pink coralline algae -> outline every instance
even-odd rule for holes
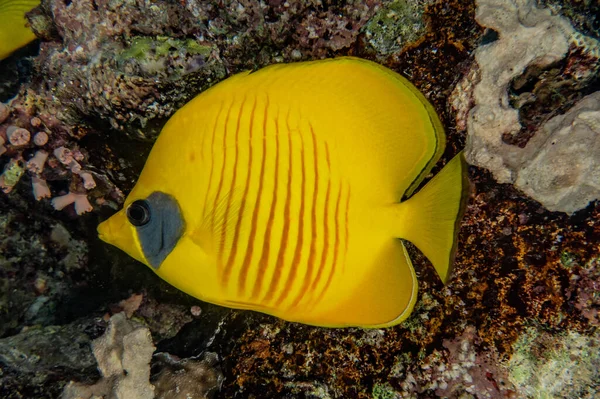
[[[444,351],[436,350],[420,362],[418,366],[400,363],[396,365],[390,377],[401,379],[400,388],[396,392],[402,397],[418,397],[426,393],[435,392],[435,397],[459,397],[460,393],[475,395],[479,398],[515,398],[512,385],[508,378],[508,371],[501,365],[501,358],[497,352],[492,350],[487,351],[480,348],[480,341],[475,327],[467,326],[462,335],[443,341]]]
[[[575,267],[578,273],[573,275],[571,279],[568,295],[574,297],[575,301],[574,306],[580,312],[582,317],[587,320],[589,324],[595,327],[600,327],[600,259],[593,259],[582,267],[577,264],[569,265],[569,267]]]

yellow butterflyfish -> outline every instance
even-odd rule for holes
[[[40,4],[40,0],[0,0],[0,60],[4,59],[17,49],[24,46],[35,39],[35,35],[29,27],[25,14]]]
[[[438,116],[423,95],[402,76],[373,62],[350,57],[327,60],[273,65],[257,71],[237,74],[198,95],[170,118],[156,141],[138,181],[126,200],[123,209],[98,226],[100,238],[145,264],[168,283],[201,300],[233,308],[256,310],[295,322],[328,327],[357,326],[371,328],[396,325],[409,316],[417,299],[417,278],[402,239],[413,242],[432,263],[444,283],[449,279],[468,183],[462,154],[453,159],[417,193],[413,193],[443,153],[446,139]]]

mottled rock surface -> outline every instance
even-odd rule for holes
[[[155,399],[205,399],[212,398],[216,392],[220,389],[223,379],[221,372],[216,368],[218,364],[218,355],[208,352],[201,358],[179,360],[165,353],[157,354],[157,360],[155,367],[160,367],[160,372],[157,373],[153,379],[153,383],[155,387]]]
[[[90,399],[100,397],[107,397],[117,399],[146,399],[154,397],[154,386],[149,382],[150,374],[150,362],[155,348],[149,330],[138,323],[127,320],[125,313],[119,313],[110,318],[107,330],[104,335],[96,339],[92,344],[93,353],[98,363],[98,368],[102,376],[99,382],[92,385],[86,385],[72,382],[66,385],[60,399]]]
[[[600,197],[600,176],[594,155],[597,151],[598,139],[598,116],[593,113],[598,107],[598,95],[587,97],[581,107],[573,109],[560,129],[563,134],[555,134],[559,119],[548,120],[557,112],[566,111],[565,107],[580,99],[574,98],[565,100],[560,86],[583,86],[597,78],[600,42],[576,32],[566,18],[552,14],[549,9],[537,8],[535,1],[520,0],[516,1],[479,0],[476,21],[495,32],[498,39],[475,50],[475,63],[471,70],[455,89],[452,102],[458,113],[458,126],[467,129],[468,134],[465,154],[469,163],[491,170],[499,183],[515,183],[517,187],[546,206],[550,210],[572,213],[586,206],[591,201]],[[547,72],[544,76],[540,71],[551,68],[564,60],[565,66],[560,77]],[[533,106],[542,116],[531,121],[529,111]],[[575,116],[579,109],[584,109],[586,122]],[[579,164],[570,166],[576,153],[582,160]],[[565,131],[566,124],[578,120],[571,130]],[[536,87],[531,92],[521,88],[534,83]],[[545,116],[538,108],[547,107]],[[535,103],[545,101],[545,105],[536,107]]]
[[[556,210],[572,213],[587,206],[590,202],[600,197],[600,91],[583,98],[565,114],[556,116],[544,124],[523,150],[528,155],[522,154],[523,161],[516,176],[515,185],[529,196],[538,200],[549,210]]]
[[[27,328],[15,335],[0,339],[0,373],[2,382],[0,384],[0,396],[9,398],[15,393],[19,393],[25,397],[37,398],[42,397],[58,397],[61,384],[55,381],[61,381],[63,375],[70,375],[74,378],[85,379],[95,371],[95,363],[90,346],[91,340],[89,334],[94,334],[96,328],[95,321],[81,320],[61,326],[35,327]]]

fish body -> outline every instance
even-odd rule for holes
[[[27,44],[35,39],[35,35],[28,26],[28,22],[24,15],[40,3],[40,0],[0,0],[0,35],[0,60],[4,59],[17,49]]]
[[[100,238],[116,246],[148,266],[169,283],[198,299],[230,307],[260,311],[292,321],[321,326],[382,327],[397,324],[409,315],[417,298],[417,279],[401,238],[414,242],[432,262],[443,280],[447,280],[455,248],[457,227],[464,205],[466,179],[461,155],[453,160],[419,192],[400,204],[401,198],[410,196],[442,154],[446,142],[442,126],[430,103],[404,78],[388,69],[367,60],[346,57],[328,60],[270,66],[255,72],[241,72],[200,94],[174,114],[160,133],[137,183],[125,202],[124,209],[99,226]]]

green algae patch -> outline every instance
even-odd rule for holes
[[[116,61],[122,70],[145,77],[163,76],[169,80],[176,80],[192,72],[198,71],[209,57],[213,50],[213,46],[200,43],[193,39],[179,39],[163,36],[152,37],[148,36],[136,36],[131,39],[123,50],[117,54]]]
[[[363,29],[368,43],[381,55],[388,55],[399,51],[408,44],[415,42],[425,34],[427,27],[423,17],[426,5],[432,2],[427,0],[412,1],[410,0],[395,0],[384,7],[372,17]]]
[[[514,351],[508,363],[509,379],[518,388],[520,393],[535,399],[540,399],[560,397],[568,397],[591,398],[600,387],[600,341],[598,337],[583,335],[573,330],[565,333],[555,334],[531,327],[527,329],[514,344]]]
[[[388,384],[376,383],[373,388],[372,395],[372,399],[399,399],[400,395]]]
[[[207,45],[203,45],[192,39],[181,40],[163,36],[152,37],[142,36],[137,36],[132,38],[130,45],[118,57],[123,60],[133,58],[139,61],[150,58],[167,56],[176,53],[181,53],[184,55],[197,55],[208,56],[212,50],[212,46]]]

